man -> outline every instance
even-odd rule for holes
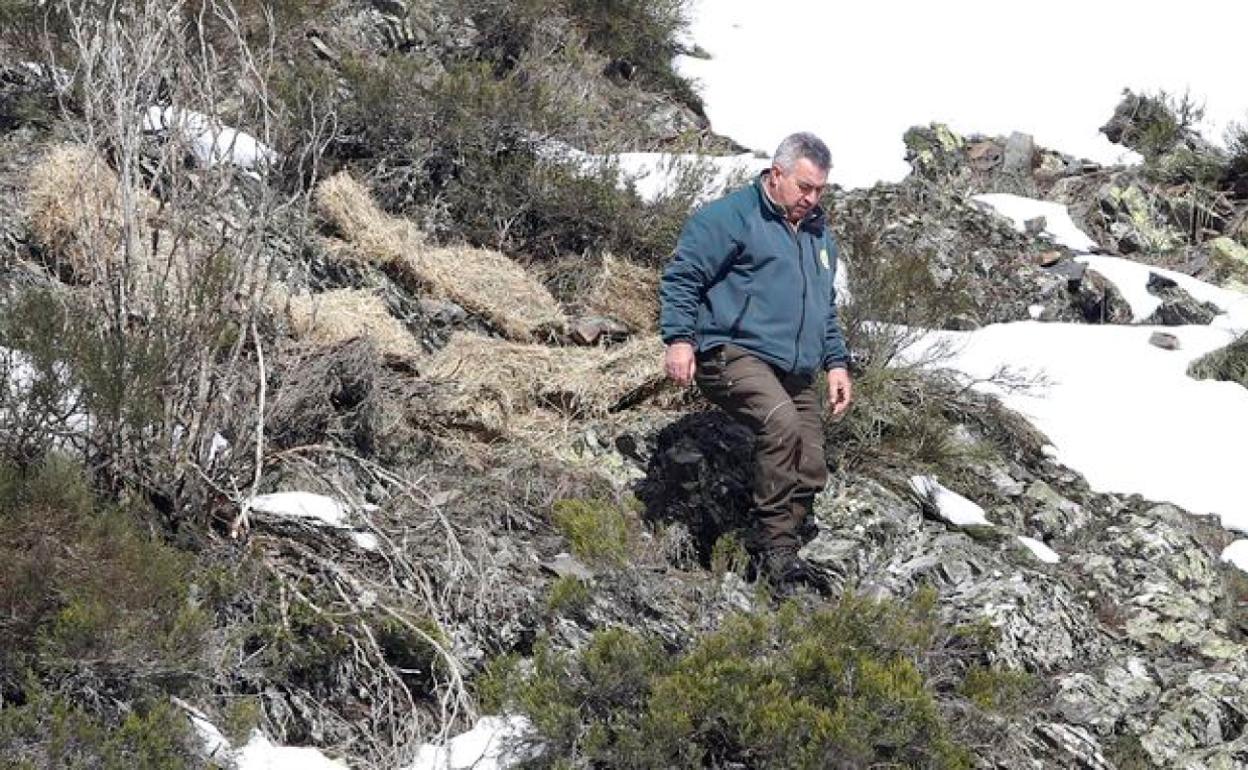
[[[702,207],[686,222],[673,258],[662,278],[660,331],[666,346],[664,365],[668,376],[682,386],[695,380],[705,396],[756,433],[753,500],[756,528],[751,547],[760,573],[783,591],[816,580],[799,556],[799,528],[810,514],[814,496],[826,484],[827,472],[816,372],[825,372],[829,406],[835,418],[846,412],[852,397],[847,351],[837,317],[834,283],[838,252],[819,202],[832,162],[826,144],[810,133],[797,133],[783,140],[770,167],[750,185]]]

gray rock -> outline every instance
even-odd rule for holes
[[[1021,132],[1013,132],[1006,142],[1003,165],[1002,169],[1004,173],[1020,176],[1031,174],[1035,158],[1036,146],[1032,136]]]
[[[1134,318],[1129,304],[1114,284],[1094,270],[1087,270],[1078,285],[1071,293],[1071,303],[1086,322],[1101,324],[1130,324]]]
[[[1064,259],[1045,266],[1050,273],[1063,277],[1077,290],[1078,285],[1082,282],[1087,272],[1087,268],[1086,264],[1072,260]]]
[[[1070,536],[1085,528],[1089,522],[1089,516],[1080,505],[1062,496],[1044,481],[1036,480],[1028,487],[1023,495],[1023,502],[1031,511],[1025,520],[1045,540]]]
[[[421,312],[430,322],[438,325],[453,326],[464,324],[468,319],[468,312],[456,303],[444,300],[437,300],[422,298],[417,302]]]
[[[582,345],[593,345],[603,340],[618,340],[627,337],[629,330],[627,326],[613,319],[600,316],[588,316],[571,320],[569,335],[573,342]]]
[[[1141,744],[1155,762],[1166,767],[1203,768],[1242,768],[1248,760],[1248,736],[1245,732],[1245,725],[1248,721],[1248,687],[1242,663],[1235,670],[1217,673],[1201,671],[1193,673],[1178,687],[1163,696],[1157,710],[1158,719],[1141,737]]]
[[[1149,344],[1162,349],[1172,351],[1180,349],[1181,345],[1180,341],[1177,336],[1164,332],[1153,332],[1149,338]]]
[[[594,572],[577,558],[569,554],[562,553],[549,560],[542,562],[540,566],[556,576],[562,578],[574,578],[587,583],[593,580]]]
[[[1149,293],[1162,299],[1162,304],[1143,323],[1150,325],[1165,325],[1169,326],[1188,325],[1208,325],[1222,310],[1211,303],[1198,301],[1187,292],[1178,286],[1176,282],[1157,273],[1150,273],[1146,287]]]
[[[1107,761],[1096,738],[1085,729],[1061,723],[1044,723],[1036,726],[1036,731],[1043,741],[1053,748],[1069,762],[1069,766],[1091,770],[1114,770],[1114,766]]]
[[[970,165],[975,171],[985,172],[996,168],[1001,165],[1004,156],[1004,152],[1001,146],[994,142],[984,141],[968,145],[966,153]]]

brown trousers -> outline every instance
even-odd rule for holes
[[[696,379],[702,393],[712,402],[752,430],[756,437],[753,505],[757,519],[755,545],[758,550],[800,546],[798,530],[810,511],[814,495],[825,486],[828,474],[824,448],[820,399],[810,376],[794,375],[781,371],[734,345],[724,345],[699,354]]]

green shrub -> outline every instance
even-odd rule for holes
[[[1237,383],[1248,389],[1248,335],[1243,335],[1226,347],[1206,354],[1189,365],[1188,376],[1201,380],[1209,379]]]
[[[669,196],[653,203],[643,202],[628,186],[622,186],[618,170],[609,164],[583,169],[579,162],[552,156],[548,140],[576,133],[578,124],[586,119],[585,106],[557,89],[542,84],[521,69],[499,74],[489,62],[457,62],[432,79],[419,62],[389,58],[382,63],[346,62],[343,72],[351,95],[339,109],[353,139],[352,153],[365,156],[367,165],[386,169],[376,180],[380,201],[386,209],[415,217],[440,241],[466,240],[473,244],[544,259],[569,254],[605,252],[655,265],[669,254],[689,209],[708,179],[708,169],[696,165],[685,170]]]
[[[573,576],[563,576],[555,580],[548,588],[546,600],[546,606],[549,613],[574,616],[580,616],[592,603],[592,593],[589,587],[581,580]]]
[[[32,671],[49,682],[85,668],[108,672],[108,680],[142,689],[148,676],[174,682],[197,676],[209,618],[205,610],[189,601],[194,559],[154,539],[140,527],[131,514],[95,505],[78,468],[54,455],[37,468],[24,471],[7,468],[0,475],[0,594],[6,597],[6,622],[0,625],[0,688],[21,689],[21,671]],[[137,680],[129,683],[118,672],[130,672]]]
[[[651,88],[676,96],[682,103],[700,110],[702,102],[689,83],[675,72],[671,64],[676,51],[676,36],[685,25],[684,0],[567,0],[566,5],[570,17],[585,33],[587,46],[608,58],[607,75],[620,79],[638,79]]]
[[[843,419],[827,426],[829,457],[833,466],[853,468],[882,479],[894,471],[908,475],[919,468],[947,478],[963,474],[990,449],[969,440],[959,426],[969,394],[956,378],[938,367],[951,353],[937,344],[921,355],[905,354],[928,330],[949,328],[954,318],[978,315],[972,295],[972,282],[982,280],[969,271],[938,279],[933,266],[935,256],[921,251],[888,248],[881,240],[887,231],[883,212],[868,208],[856,223],[847,223],[844,237],[849,264],[850,300],[841,310],[842,327],[853,359],[855,402]]]
[[[173,770],[202,766],[195,756],[189,721],[184,714],[165,702],[143,703],[119,719],[107,721],[94,717],[61,698],[35,690],[24,704],[0,707],[0,766],[20,769],[53,768],[71,770]]]
[[[962,695],[984,710],[1014,714],[1021,713],[1035,701],[1034,695],[1038,684],[1034,676],[1024,671],[1004,671],[976,665],[968,671],[960,689]]]
[[[638,521],[635,513],[603,499],[563,499],[555,502],[552,509],[552,522],[568,541],[570,549],[576,556],[591,562],[619,565],[624,564],[633,551],[638,529]]]
[[[712,548],[710,562],[711,571],[718,576],[731,572],[744,577],[750,560],[749,554],[742,540],[737,534],[729,533],[717,538]]]
[[[943,636],[934,617],[934,595],[927,591],[906,604],[850,598],[813,613],[789,605],[774,613],[734,616],[683,655],[672,656],[654,641],[621,629],[599,632],[580,654],[560,654],[539,643],[529,668],[514,657],[500,658],[482,678],[477,691],[489,708],[513,707],[531,716],[548,750],[537,765],[618,768],[695,768],[740,765],[763,768],[864,767],[874,765],[968,769],[973,763],[938,708],[922,668]]]

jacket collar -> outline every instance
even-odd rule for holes
[[[765,214],[779,220],[783,223],[787,221],[787,213],[783,207],[772,200],[765,188],[766,179],[770,173],[769,169],[761,172],[753,182],[760,200],[760,207]],[[821,204],[817,203],[798,225],[799,229],[807,229],[813,231],[817,235],[822,233],[826,225],[826,212]]]

